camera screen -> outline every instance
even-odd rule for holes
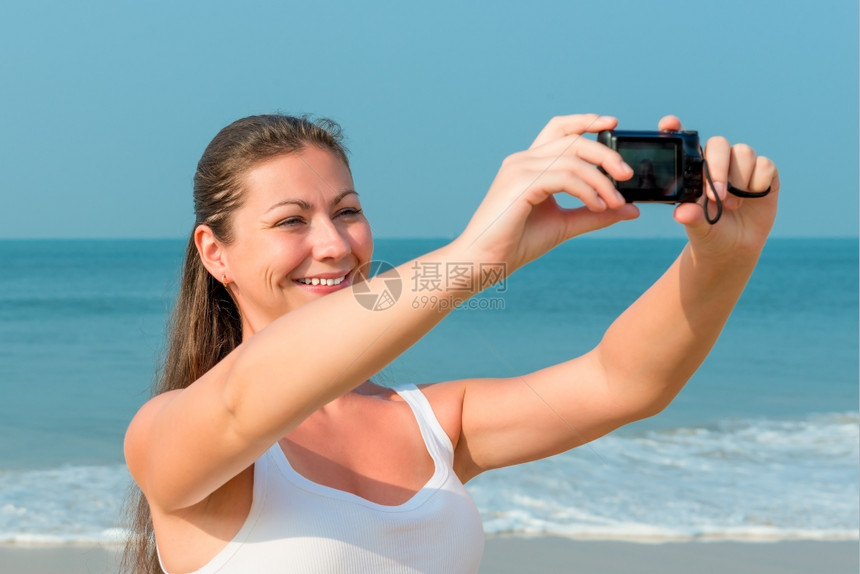
[[[630,180],[615,182],[619,191],[630,190],[649,190],[653,193],[656,192],[663,196],[670,197],[676,193],[679,180],[678,168],[676,159],[677,151],[677,142],[671,141],[658,141],[652,140],[642,141],[619,139],[617,143],[617,150],[624,160],[634,171],[634,175]]]

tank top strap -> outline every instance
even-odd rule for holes
[[[421,434],[428,449],[432,454],[436,454],[446,463],[449,468],[453,465],[454,451],[451,441],[436,417],[429,401],[421,390],[416,385],[410,384],[397,387],[393,389],[410,407],[418,423]]]

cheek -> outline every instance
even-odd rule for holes
[[[280,241],[276,242],[271,246],[269,264],[277,268],[282,272],[287,274],[300,265],[309,255],[309,251],[306,245],[300,240],[296,238],[285,237]]]
[[[370,260],[373,252],[373,239],[371,229],[369,223],[364,223],[355,227],[357,228],[351,231],[351,242],[353,247],[353,251],[361,260]]]
[[[243,265],[247,267],[256,278],[266,280],[288,274],[303,261],[304,256],[302,248],[302,242],[285,235],[279,236],[273,234],[272,238],[245,243],[239,255]]]

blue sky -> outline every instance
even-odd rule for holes
[[[0,26],[0,154],[2,158],[0,238],[103,237],[184,237],[192,226],[190,184],[196,160],[217,130],[240,116],[276,111],[324,115],[339,120],[347,133],[356,185],[378,237],[453,237],[462,229],[506,155],[525,147],[552,115],[591,112],[618,116],[623,129],[654,129],[660,116],[673,112],[704,136],[719,135],[748,143],[778,163],[784,188],[775,236],[858,236],[858,10],[856,0],[778,2],[774,0],[453,3],[245,2],[36,2],[5,5]],[[680,236],[666,206],[650,206],[640,219],[601,233],[612,236]]]

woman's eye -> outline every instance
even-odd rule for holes
[[[346,208],[337,213],[339,214],[337,215],[346,215],[344,216],[358,215],[362,213],[362,210],[359,208]]]
[[[275,225],[280,227],[284,226],[293,226],[301,224],[304,221],[298,217],[291,217],[280,221]]]

